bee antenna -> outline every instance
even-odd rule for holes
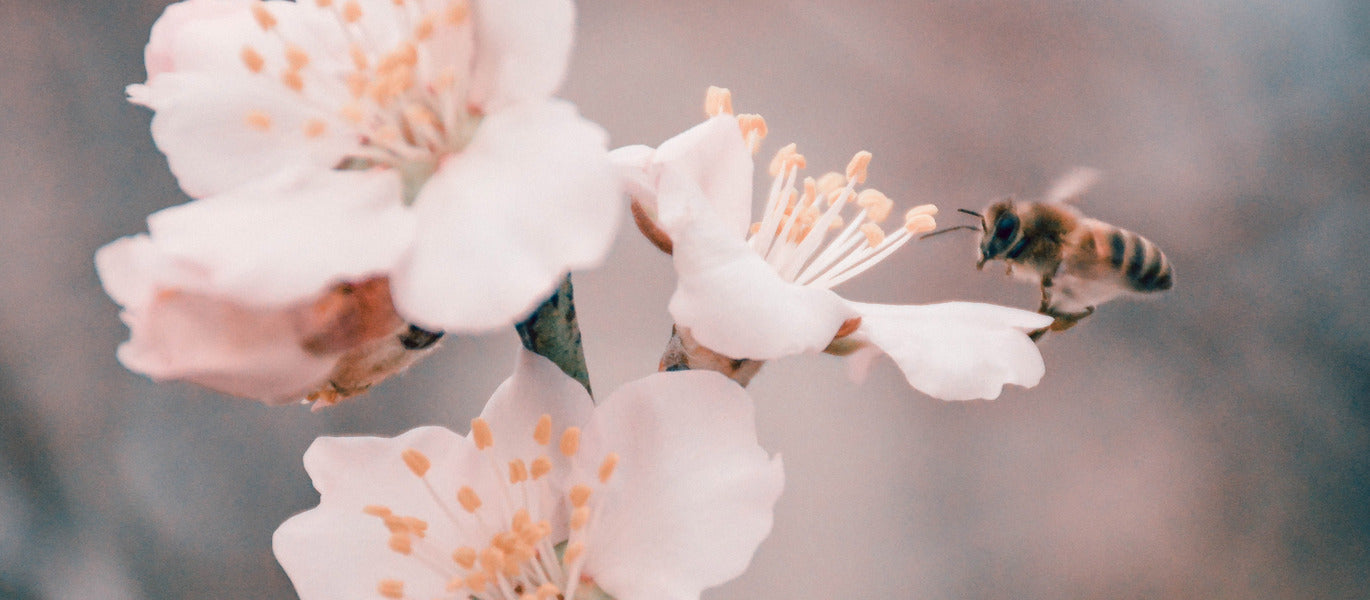
[[[954,226],[931,232],[921,236],[920,239],[926,239],[944,233],[952,231],[965,229],[968,230],[979,231],[978,227],[966,225],[960,225],[958,226]]]
[[[962,208],[956,209],[960,212],[971,215],[975,217],[983,219],[983,215],[977,212],[970,210]]]

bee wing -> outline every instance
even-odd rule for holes
[[[1054,181],[1043,201],[1050,203],[1069,203],[1077,199],[1092,186],[1098,182],[1101,177],[1101,171],[1090,167],[1076,167]]]

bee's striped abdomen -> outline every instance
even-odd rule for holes
[[[1158,246],[1138,234],[1115,227],[1108,236],[1109,246],[1109,262],[1120,272],[1131,287],[1137,292],[1147,292],[1167,290],[1173,285],[1173,272],[1170,263]]]

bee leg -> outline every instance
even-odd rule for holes
[[[1048,327],[1053,331],[1064,331],[1072,327],[1085,318],[1089,316],[1095,311],[1095,307],[1091,306],[1086,308],[1083,312],[1077,313],[1061,313],[1052,315],[1056,320]]]

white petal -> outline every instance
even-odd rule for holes
[[[414,215],[400,205],[400,181],[393,172],[378,170],[367,172],[320,171],[297,176],[284,175],[256,185],[159,211],[149,217],[149,231],[160,250],[178,259],[198,265],[209,274],[203,291],[257,305],[281,305],[316,295],[329,285],[343,280],[354,281],[390,271],[406,253],[414,236]]]
[[[664,142],[658,149],[653,159],[657,166],[677,172],[693,183],[692,189],[698,189],[715,214],[721,219],[725,231],[739,238],[745,237],[750,226],[752,207],[753,159],[741,134],[737,120],[733,115],[724,114],[710,119]],[[668,189],[677,179],[660,179],[658,193],[667,198],[681,198]],[[661,212],[669,212],[672,207],[660,207]]]
[[[420,222],[412,258],[397,271],[393,280],[397,305],[404,316],[428,328],[460,332],[484,331],[507,326],[521,319],[548,297],[567,271],[596,266],[607,252],[623,208],[623,197],[607,156],[604,131],[580,117],[569,104],[554,101],[505,111],[485,117],[470,145],[462,153],[449,157],[419,194],[415,206]]]
[[[673,190],[661,197],[662,221],[671,233],[674,244],[673,258],[678,277],[677,287],[670,301],[669,310],[678,325],[688,328],[702,345],[729,357],[765,360],[826,348],[844,321],[857,315],[839,296],[829,290],[805,287],[785,281],[739,237],[726,230],[708,205],[685,198],[671,198],[677,195],[689,195],[688,185],[677,181],[661,188]],[[668,207],[688,207],[689,214],[672,214],[665,212]],[[678,176],[668,169],[661,174],[664,181]]]
[[[571,47],[575,14],[571,0],[476,0],[472,4],[476,30],[475,63],[473,67],[473,87],[469,100],[489,114],[523,102],[536,102],[551,97],[563,79]]]
[[[226,191],[285,169],[306,168],[329,169],[358,147],[358,142],[336,115],[304,100],[272,79],[249,75],[245,70],[240,74],[221,74],[204,72],[164,73],[142,91],[157,110],[152,121],[152,135],[185,193],[197,198]],[[321,135],[307,136],[305,123],[318,118],[326,124]]]
[[[158,380],[184,380],[236,396],[259,399],[269,404],[282,404],[299,400],[323,383],[332,368],[338,356],[319,356],[304,352],[295,331],[298,318],[293,308],[254,308],[194,293],[162,292],[147,306],[130,306],[122,315],[130,329],[130,339],[119,347],[118,358],[125,367]]]
[[[239,26],[250,26],[250,8],[254,0],[188,0],[169,5],[151,28],[150,39],[145,51],[145,62],[149,81],[164,73],[190,68],[194,65],[203,65],[205,61],[219,60],[223,66],[230,67],[238,58],[238,52],[244,42],[243,33],[251,31]],[[219,43],[232,39],[232,46]]]
[[[595,407],[586,389],[546,358],[520,348],[515,372],[495,391],[480,416],[489,422],[501,453],[514,457],[533,457],[547,453],[547,449],[535,443],[533,437],[534,428],[543,414],[550,414],[556,433],[570,426],[584,427]]]
[[[930,305],[902,306],[850,303],[862,316],[861,327],[855,335],[877,346],[896,362],[911,386],[933,397],[946,400],[992,399],[998,397],[1004,384],[1013,384],[1028,387],[1035,386],[1044,374],[1044,364],[1036,346],[1025,333],[1048,325],[1052,319],[1043,315],[1006,307],[980,303],[950,302]]]
[[[465,533],[474,530],[464,512],[460,512],[461,522],[454,522],[445,515],[462,510],[449,505],[446,510],[404,463],[400,454],[409,447],[423,452],[432,462],[427,478],[444,502],[453,505],[457,487],[475,481],[489,484],[488,471],[481,456],[467,440],[447,430],[435,427],[421,427],[394,438],[319,438],[304,455],[305,466],[321,495],[320,505],[285,522],[273,535],[273,551],[303,600],[371,600],[378,597],[375,586],[384,578],[404,581],[406,597],[443,597],[446,580],[417,559],[400,555],[386,547],[390,535],[379,518],[362,514],[366,505],[384,505],[400,515],[421,517],[429,524],[427,539],[455,546],[464,544],[479,547],[484,540]]]
[[[613,149],[609,154],[610,160],[623,183],[624,191],[634,200],[642,203],[655,212],[656,208],[656,168],[652,161],[655,150],[641,144]]]
[[[700,371],[656,374],[626,385],[599,406],[585,430],[583,445],[575,460],[592,474],[606,453],[615,451],[621,459],[602,496],[605,504],[587,530],[585,573],[617,600],[695,600],[703,589],[728,581],[744,571],[755,550],[772,528],[772,509],[783,488],[783,467],[779,457],[772,459],[757,443],[753,403],[743,389],[717,373]]]

